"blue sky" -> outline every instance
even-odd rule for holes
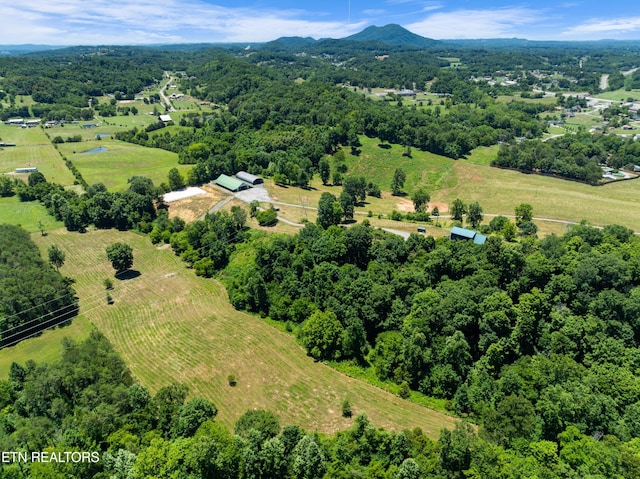
[[[490,1],[458,0],[429,1],[407,0],[330,0],[316,1],[274,0],[238,1],[216,0],[33,0],[11,4],[6,0],[0,2],[0,16],[3,20],[0,30],[0,44],[39,43],[65,45],[180,43],[207,42],[255,42],[272,40],[282,36],[301,36],[341,38],[360,31],[370,25],[400,24],[414,33],[434,39],[515,37],[539,40],[640,39],[640,6],[629,0],[557,0]]]

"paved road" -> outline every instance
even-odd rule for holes
[[[609,74],[603,74],[601,75],[600,84],[600,89],[602,90],[606,90],[608,87],[608,82]]]

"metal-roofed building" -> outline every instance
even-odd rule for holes
[[[233,192],[235,192],[250,188],[247,184],[240,180],[223,174],[221,174],[215,181],[216,184]]]
[[[470,230],[465,228],[453,227],[450,233],[450,240],[472,240],[476,244],[485,244],[487,237],[481,234],[474,230]]]
[[[238,171],[235,176],[239,179],[252,185],[255,185],[264,183],[263,179],[259,177],[244,171]]]

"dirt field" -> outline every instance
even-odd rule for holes
[[[202,217],[214,206],[226,196],[219,191],[206,185],[201,187],[208,193],[191,197],[169,203],[169,217],[172,218],[178,216],[187,222],[192,222]]]

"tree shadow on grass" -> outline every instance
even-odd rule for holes
[[[142,274],[137,270],[127,270],[125,271],[116,273],[115,276],[118,280],[128,280],[136,278],[140,276]]]

